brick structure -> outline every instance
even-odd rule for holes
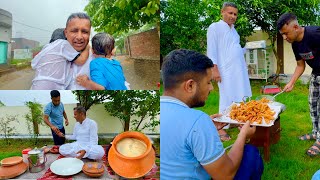
[[[142,78],[140,79],[146,82],[144,83],[150,84],[154,87],[150,89],[160,89],[157,86],[160,80],[160,40],[158,32],[155,28],[147,31],[132,35],[127,38],[125,44],[126,52],[129,54],[130,58],[134,60],[134,69],[136,74]]]
[[[128,37],[127,37],[125,45],[127,51],[130,57],[131,58],[136,59],[155,60],[159,61],[160,57],[160,40],[159,35],[156,29],[156,28],[147,31],[132,35]]]

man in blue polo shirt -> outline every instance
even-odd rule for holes
[[[60,101],[60,92],[56,90],[52,90],[50,93],[52,102],[49,103],[45,106],[44,111],[44,120],[47,125],[51,128],[52,134],[54,140],[54,144],[57,145],[61,145],[65,143],[65,138],[64,133],[65,135],[65,130],[63,124],[63,118],[65,118],[65,123],[67,127],[69,123],[68,118],[65,112],[63,104]]]
[[[170,52],[166,57],[162,66],[162,77],[164,88],[164,93],[160,100],[161,125],[160,142],[161,159],[160,164],[161,169],[160,173],[161,179],[199,179],[203,180],[212,178],[215,179],[260,179],[263,171],[263,163],[261,157],[257,148],[250,145],[245,145],[245,141],[253,135],[256,129],[255,127],[250,127],[249,121],[243,126],[233,146],[228,154],[224,150],[223,145],[219,137],[217,129],[221,129],[225,124],[213,122],[211,118],[218,116],[216,115],[209,116],[203,112],[191,108],[204,106],[207,98],[211,90],[213,90],[212,81],[213,76],[212,71],[213,63],[208,57],[197,52],[183,49]]]

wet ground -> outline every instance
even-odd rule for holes
[[[151,90],[158,89],[157,85],[160,80],[160,61],[149,60],[145,60],[131,59],[127,56],[118,56],[114,57],[121,62],[126,79],[130,84],[131,89],[136,90]],[[34,71],[29,67],[24,69],[12,72],[7,73],[0,76],[0,90],[26,90],[30,89],[32,80],[34,76]]]

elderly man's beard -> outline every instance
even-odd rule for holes
[[[200,98],[204,96],[201,96],[200,92],[197,90],[195,94],[191,99],[190,106],[191,108],[202,107],[206,104],[205,103],[206,99],[202,99]],[[210,93],[209,91],[208,96]]]

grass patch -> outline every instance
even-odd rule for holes
[[[12,59],[14,60],[10,61],[10,64],[13,65],[18,65],[25,64],[31,62],[32,59]]]
[[[281,139],[277,144],[271,145],[270,151],[270,162],[264,162],[264,171],[262,179],[281,179],[285,180],[289,179],[310,180],[315,172],[319,169],[319,157],[310,158],[306,153],[306,151],[315,141],[302,141],[298,140],[299,136],[312,131],[312,125],[309,113],[308,96],[308,85],[297,83],[295,86],[293,91],[289,93],[284,93],[276,97],[277,101],[286,105],[286,110],[280,115],[281,119]],[[214,85],[214,89],[209,96],[204,107],[197,108],[209,114],[214,114],[218,112],[219,93],[217,85]],[[251,82],[252,91],[253,95],[252,99],[260,95],[260,87],[266,83],[262,81],[256,80]],[[239,132],[237,128],[227,130],[233,140],[224,142],[224,146],[226,147],[233,144]],[[263,155],[262,148],[259,148],[262,155]],[[280,87],[284,87],[283,83]]]

